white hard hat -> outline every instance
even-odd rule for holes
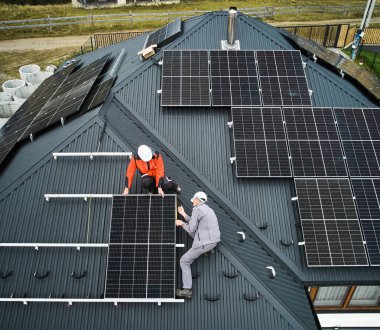
[[[191,200],[192,203],[196,198],[200,200],[201,201],[202,201],[206,202],[207,200],[207,195],[203,192],[196,192]]]
[[[153,155],[153,153],[152,149],[145,145],[140,145],[138,149],[138,155],[143,161],[148,162],[152,159]]]

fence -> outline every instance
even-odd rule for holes
[[[0,21],[0,30],[15,29],[41,28],[45,27],[50,28],[60,26],[90,24],[100,24],[122,22],[128,22],[131,24],[143,21],[169,21],[177,17],[186,18],[203,14],[209,11],[198,11],[187,11],[159,13],[155,12],[145,13],[134,13],[131,11],[125,13],[115,14],[90,15],[84,16],[60,17],[51,17],[49,16],[45,18],[25,20],[12,20]],[[322,16],[325,13],[341,14],[344,16],[351,13],[363,13],[366,5],[329,6],[298,6],[276,7],[267,7],[243,8],[238,10],[248,15],[264,18],[265,17],[273,17],[279,15],[286,15],[299,16],[304,14],[317,13]],[[376,4],[374,14],[380,11],[380,4]]]
[[[344,48],[352,43],[358,27],[356,25],[342,24],[338,24],[334,25],[321,25],[280,27],[283,29],[291,33],[306,39],[312,40],[323,46],[327,47]],[[364,28],[364,37],[362,43],[364,45],[380,45],[380,28]]]

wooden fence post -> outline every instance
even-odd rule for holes
[[[51,24],[50,15],[48,15],[48,18],[49,30],[52,31],[52,25]]]

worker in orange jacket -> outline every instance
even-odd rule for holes
[[[127,168],[125,182],[125,189],[123,194],[127,195],[130,190],[136,170],[138,169],[142,178],[141,180],[143,188],[152,193],[158,192],[162,197],[166,193],[173,191],[178,193],[182,190],[176,182],[165,175],[164,162],[161,154],[156,152],[146,145],[141,145],[138,149],[137,155],[133,155]]]

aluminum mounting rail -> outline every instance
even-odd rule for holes
[[[89,247],[98,248],[105,248],[109,247],[110,244],[106,243],[0,243],[0,248],[3,247],[32,247],[36,249],[37,250],[41,247],[66,247],[77,248],[79,251],[81,247],[85,247],[85,248]],[[172,245],[172,243],[154,243],[146,244],[142,243],[140,244],[132,243],[130,244],[124,244],[127,245]],[[184,247],[184,244],[175,244],[176,247],[181,248],[179,247]]]
[[[55,160],[59,157],[88,157],[92,160],[95,157],[105,157],[109,156],[114,157],[127,157],[131,158],[132,156],[132,152],[63,152],[61,153],[57,152],[59,153],[54,153],[52,154]]]
[[[74,298],[73,299],[67,298],[0,298],[0,302],[22,302],[25,306],[30,302],[51,302],[66,303],[71,306],[74,303],[113,303],[116,307],[118,303],[156,303],[160,306],[163,303],[183,303],[185,299],[165,298],[145,298],[147,299],[139,298],[110,298],[96,299],[86,298],[82,299]]]
[[[83,198],[86,202],[88,199],[89,198],[111,198],[114,196],[111,194],[45,194],[44,197],[47,200],[45,201],[49,201],[52,198]]]

